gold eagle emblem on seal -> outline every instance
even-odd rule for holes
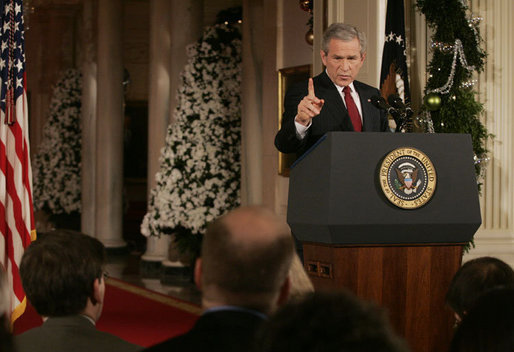
[[[426,154],[416,148],[408,147],[402,147],[394,150],[387,154],[382,162],[379,172],[379,181],[383,192],[387,199],[396,206],[405,209],[416,209],[426,204],[432,197],[435,191],[437,180],[436,171],[431,161]]]

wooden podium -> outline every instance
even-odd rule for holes
[[[445,294],[451,280],[461,263],[463,243],[470,241],[481,223],[478,195],[470,136],[459,134],[406,134],[330,132],[296,162],[291,169],[288,208],[288,222],[294,235],[303,243],[304,265],[316,289],[331,289],[346,288],[363,298],[373,300],[387,309],[392,323],[398,333],[405,337],[414,352],[447,350],[452,334],[453,314],[445,305]]]

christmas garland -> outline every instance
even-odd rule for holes
[[[81,127],[80,123],[81,105],[81,87],[82,81],[80,72],[75,69],[68,69],[62,73],[58,82],[53,89],[48,118],[43,128],[43,138],[32,164],[33,174],[33,202],[35,210],[44,210],[54,214],[69,214],[81,211]]]
[[[486,128],[480,120],[480,116],[483,111],[483,105],[475,99],[477,93],[472,89],[476,81],[472,79],[473,72],[482,72],[484,67],[486,54],[481,48],[482,40],[479,34],[478,25],[481,19],[475,16],[466,14],[468,8],[464,0],[418,0],[416,5],[425,16],[429,26],[434,32],[431,45],[433,56],[428,68],[429,74],[424,101],[425,110],[421,116],[421,120],[425,122],[429,132],[448,133],[466,133],[471,135],[475,159],[475,169],[479,179],[483,174],[488,152],[486,145],[487,139],[491,137]]]
[[[182,252],[197,252],[199,242],[209,222],[240,204],[240,169],[241,117],[240,102],[241,66],[241,35],[237,28],[230,25],[219,24],[207,28],[198,42],[188,47],[188,62],[181,76],[182,84],[178,92],[178,105],[174,113],[174,122],[168,128],[165,146],[161,152],[160,163],[160,170],[156,175],[156,187],[152,190],[146,214],[141,225],[141,233],[147,236],[174,235]]]

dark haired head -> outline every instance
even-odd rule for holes
[[[514,272],[510,266],[504,262],[496,258],[490,257],[481,257],[466,262],[457,272],[454,276],[447,291],[446,300],[447,304],[462,318],[467,311],[471,308],[479,296],[488,290],[500,286],[505,286],[514,285]]]
[[[34,242],[26,249],[21,261],[20,272],[22,283],[28,299],[41,316],[63,316],[77,314],[83,311],[89,298],[93,299],[93,290],[95,279],[102,279],[104,265],[106,260],[104,245],[94,238],[74,231],[62,230],[56,230],[46,234]]]
[[[497,288],[487,292],[477,299],[474,306],[469,310],[456,330],[451,345],[450,352],[509,352],[514,351],[514,289],[510,288]]]
[[[379,352],[403,352],[408,350],[404,341],[394,334],[383,310],[371,302],[364,301],[347,292],[316,292],[299,301],[294,301],[280,308],[264,327],[258,338],[258,351],[264,352],[283,351],[308,352],[329,351],[362,352],[372,351]]]

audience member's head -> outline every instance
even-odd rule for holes
[[[514,289],[510,288],[496,288],[485,293],[477,299],[474,305],[463,318],[456,330],[451,345],[450,352],[510,352],[514,351]]]
[[[294,255],[289,272],[290,283],[291,283],[290,287],[289,300],[301,299],[303,297],[314,292],[314,288],[313,284],[306,271],[298,255]]]
[[[269,313],[279,304],[283,303],[287,298],[289,291],[289,281],[288,274],[294,253],[294,247],[289,228],[284,222],[270,211],[261,207],[254,206],[237,208],[214,221],[208,228],[202,244],[201,257],[197,261],[195,272],[195,281],[202,291],[202,303],[205,309],[225,305],[234,305],[258,310],[265,313]]]
[[[85,314],[97,321],[102,311],[105,288],[105,282],[103,278],[106,256],[103,244],[94,238],[77,232],[65,230],[56,230],[46,234],[34,242],[26,249],[21,261],[20,272],[22,283],[28,299],[40,315],[52,317]]]
[[[0,351],[12,351],[13,347],[12,336],[10,332],[10,298],[8,286],[4,268],[0,263]]]
[[[450,284],[446,297],[446,302],[455,312],[457,321],[460,321],[469,309],[471,308],[478,297],[488,290],[500,286],[505,286],[514,285],[514,272],[510,266],[504,262],[496,258],[490,257],[481,257],[466,262],[457,272],[454,276]]]
[[[274,316],[267,322],[258,339],[258,351],[263,352],[285,351],[304,352],[333,351],[358,352],[399,352],[408,351],[405,342],[393,332],[384,310],[370,302],[364,301],[347,292],[316,292],[299,301],[289,303],[280,308]]]

